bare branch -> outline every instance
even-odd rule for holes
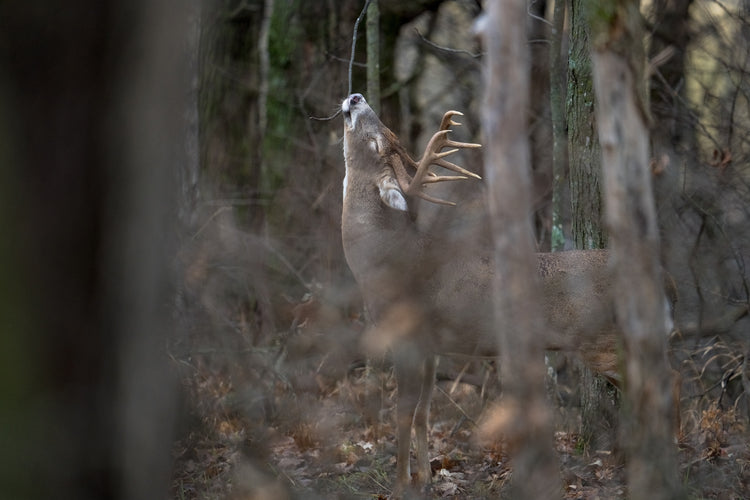
[[[467,55],[473,58],[480,58],[484,55],[482,52],[478,53],[474,53],[467,50],[461,49],[457,49],[443,46],[429,40],[422,35],[415,26],[414,31],[422,42],[431,47],[440,51],[453,54],[460,54]]]
[[[362,10],[355,23],[353,31],[352,40],[352,44],[350,60],[348,74],[348,90],[347,95],[350,95],[352,92],[352,69],[355,53],[357,39],[358,27],[368,8],[371,0],[366,0],[365,4]]]

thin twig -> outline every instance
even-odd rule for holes
[[[338,62],[344,62],[348,64],[350,63],[350,59],[343,58],[330,53],[326,53],[327,58],[333,61]],[[352,65],[356,67],[365,68],[367,67],[366,63],[358,62],[353,62]]]
[[[467,362],[462,369],[458,375],[455,379],[449,391],[449,394],[452,395],[455,391],[456,390],[458,385],[461,381],[464,375],[468,369],[470,365],[471,364]]]
[[[366,0],[365,4],[356,21],[353,30],[351,54],[350,56],[348,70],[348,90],[347,95],[351,95],[352,91],[352,73],[353,69],[357,38],[358,28],[359,25],[366,12],[371,0]],[[341,111],[339,108],[333,115],[326,117],[321,117],[309,116],[309,119],[319,121],[327,121],[336,117]],[[356,64],[359,66],[362,64],[358,63]]]
[[[282,253],[277,250],[272,244],[263,238],[261,241],[264,247],[271,253],[276,256],[285,267],[294,275],[302,286],[306,288],[308,291],[312,291],[311,286],[303,277],[301,274]]]
[[[195,240],[203,231],[213,220],[215,218],[225,211],[229,210],[232,208],[227,206],[222,206],[216,210],[200,228],[192,235],[191,239]]]
[[[531,18],[546,24],[550,26],[554,25],[548,20],[538,15],[533,13],[531,10],[531,4],[535,3],[536,2],[531,2],[527,7],[527,13]]]
[[[695,124],[699,127],[705,135],[714,145],[717,149],[722,150],[722,147],[718,140],[714,137],[703,123],[695,114],[690,106],[678,92],[669,84],[657,66],[657,67],[653,67],[653,75],[657,77],[664,86],[670,95],[687,109],[691,118],[692,118]]]
[[[352,91],[352,69],[355,53],[357,38],[358,27],[367,10],[371,0],[366,0],[365,4],[356,21],[353,29],[352,46],[348,74],[348,91],[347,95],[351,95]]]
[[[309,119],[319,121],[325,121],[333,119],[341,113],[341,109],[339,109],[332,115],[327,117],[323,117],[309,116]]]
[[[473,58],[478,58],[482,57],[483,53],[473,53],[467,50],[461,49],[456,49],[448,47],[442,46],[424,37],[415,26],[414,30],[422,42],[426,44],[431,47],[444,52],[456,54],[464,54],[469,56]]]
[[[452,405],[462,414],[465,419],[471,423],[474,427],[478,427],[478,425],[474,419],[470,417],[462,407],[443,389],[439,385],[435,385],[436,389],[445,396]]]

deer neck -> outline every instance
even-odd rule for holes
[[[366,295],[368,291],[374,291],[374,295],[391,295],[390,290],[395,294],[399,287],[395,284],[403,281],[407,264],[419,256],[423,243],[410,213],[389,208],[382,200],[378,188],[378,177],[387,173],[389,167],[381,151],[374,147],[348,148],[347,144],[350,138],[345,136],[344,152],[346,164],[342,213],[342,243],[347,262],[355,277]],[[366,299],[372,309],[374,301],[381,301],[385,298],[374,296]],[[377,139],[368,136],[366,144]]]

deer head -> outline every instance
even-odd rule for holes
[[[342,239],[347,260],[359,284],[375,281],[381,289],[372,293],[373,287],[362,287],[371,314],[377,315],[378,303],[396,299],[397,289],[385,294],[382,288],[393,288],[388,284],[391,275],[398,274],[409,265],[402,255],[412,255],[415,259],[425,250],[424,235],[419,235],[413,220],[413,201],[418,198],[435,203],[449,205],[454,204],[423,192],[426,185],[481,177],[448,161],[446,157],[463,148],[479,148],[479,144],[457,142],[449,139],[450,127],[460,125],[452,119],[462,114],[456,111],[446,111],[438,130],[432,137],[419,161],[413,160],[400,143],[396,135],[382,123],[361,94],[353,94],[344,100],[341,107],[344,118],[344,153],[346,172],[343,183]],[[437,175],[429,169],[433,164],[452,171],[459,175]]]
[[[457,142],[446,138],[451,131],[448,127],[461,125],[452,120],[452,116],[463,116],[459,111],[449,111],[445,113],[439,129],[430,140],[422,157],[419,162],[415,162],[401,145],[394,133],[382,123],[361,94],[353,94],[342,102],[342,110],[345,122],[344,152],[347,174],[344,180],[344,198],[347,198],[347,188],[350,171],[359,180],[367,177],[377,185],[382,202],[395,210],[408,211],[405,195],[415,196],[434,203],[454,205],[453,203],[430,196],[422,190],[426,184],[471,178],[480,179],[477,175],[444,159],[462,148],[480,148],[479,144]],[[453,176],[440,176],[430,171],[429,167],[434,164],[460,174]],[[455,148],[447,151],[441,151],[446,147]]]

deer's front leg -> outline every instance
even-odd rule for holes
[[[410,456],[411,431],[414,426],[416,438],[417,473],[415,484],[417,490],[422,491],[431,481],[431,470],[428,454],[428,423],[432,394],[435,382],[436,358],[432,355],[417,355],[414,350],[404,349],[403,354],[394,356],[395,370],[398,390],[397,403],[397,479],[393,497],[399,497],[409,490],[411,483]]]
[[[410,455],[411,433],[416,409],[419,402],[421,391],[420,363],[416,358],[412,349],[402,349],[401,352],[394,352],[394,364],[397,386],[397,460],[396,464],[397,472],[393,498],[401,498],[410,487],[411,482],[410,465]]]
[[[416,438],[417,478],[417,486],[421,489],[430,483],[432,474],[428,454],[428,422],[432,397],[435,383],[437,360],[435,356],[428,356],[423,363],[421,377],[421,394],[416,409],[414,417],[414,426]]]

